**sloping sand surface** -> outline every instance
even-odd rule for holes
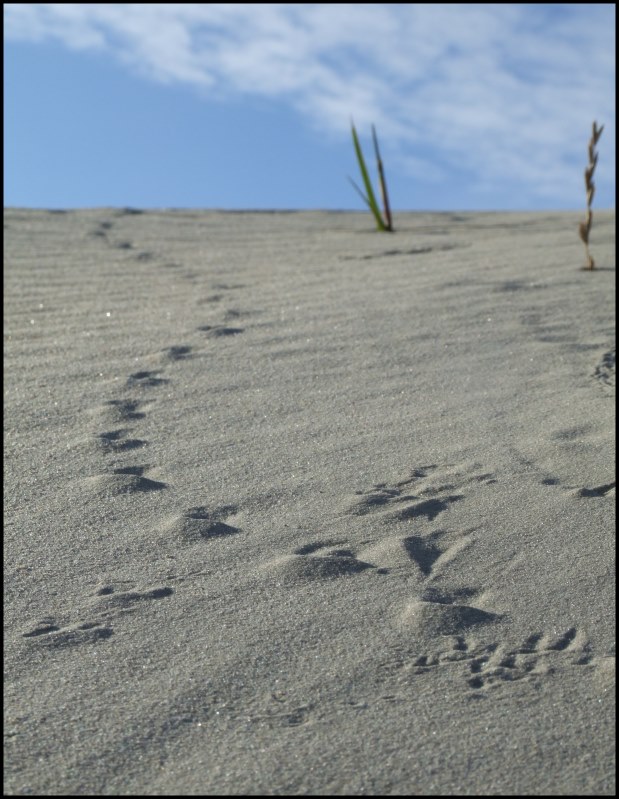
[[[394,234],[375,233],[369,214],[97,210],[62,212],[5,210],[5,792],[11,794],[359,794],[614,794],[615,214],[595,212],[590,244],[598,269],[584,272],[577,213],[400,213]]]

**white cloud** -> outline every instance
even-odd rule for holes
[[[419,148],[434,154],[438,163],[424,172],[438,180],[455,168],[488,187],[509,181],[528,185],[540,197],[560,196],[572,190],[575,167],[584,167],[589,126],[594,118],[606,124],[604,140],[605,175],[614,175],[614,5],[478,4],[427,5],[423,4],[5,4],[5,37],[35,42],[53,38],[71,49],[106,51],[145,77],[167,83],[190,83],[214,98],[247,93],[273,97],[290,104],[321,130],[348,136],[351,114],[362,131],[375,121],[392,169],[415,162]]]

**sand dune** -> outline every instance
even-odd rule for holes
[[[395,234],[376,234],[368,214],[97,210],[57,212],[7,209],[5,217],[5,794],[614,794],[615,212],[596,212],[590,242],[598,270],[584,272],[577,213],[414,213],[397,215]]]

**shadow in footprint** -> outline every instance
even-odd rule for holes
[[[138,466],[115,469],[111,474],[100,475],[93,478],[89,478],[96,492],[102,494],[120,495],[134,493],[143,493],[161,490],[167,488],[167,484],[144,477],[143,474],[147,467]]]
[[[408,605],[399,618],[400,624],[407,628],[415,630],[420,636],[432,638],[445,635],[451,636],[460,634],[472,627],[495,622],[501,618],[498,614],[491,613],[468,605],[447,604],[443,602],[416,601]]]
[[[556,640],[553,642],[548,644],[547,649],[555,651],[562,651],[569,647],[576,637],[577,629],[572,627],[570,628]]]
[[[203,325],[197,329],[203,332],[206,332],[209,337],[219,337],[232,336],[243,332],[245,328],[236,327]]]
[[[145,413],[137,410],[142,403],[138,401],[124,400],[108,400],[105,405],[109,406],[109,411],[120,420],[135,420],[145,418]]]
[[[614,494],[616,486],[616,482],[614,480],[613,482],[591,488],[583,488],[578,490],[577,495],[583,497],[600,497],[609,494]]]
[[[434,564],[439,557],[443,554],[443,550],[433,542],[442,534],[438,532],[426,538],[422,538],[418,536],[410,536],[403,540],[404,547],[409,557],[418,565],[420,570],[424,576],[428,576],[431,572]]]
[[[190,346],[186,346],[176,345],[178,346],[173,346],[164,351],[164,355],[167,359],[175,361],[187,359],[190,355],[192,349]]]
[[[138,385],[144,387],[150,387],[168,383],[169,380],[157,377],[158,372],[144,371],[140,371],[130,375],[126,383],[131,386]]]
[[[123,437],[127,431],[123,430],[117,430],[99,434],[98,437],[101,445],[105,450],[124,451],[140,448],[147,445],[148,441],[137,439],[124,439]]]
[[[434,499],[421,502],[403,509],[399,511],[395,514],[397,518],[404,520],[415,518],[421,516],[425,516],[429,521],[433,521],[440,513],[448,509],[450,504],[461,500],[465,497],[461,495],[452,495],[441,499]]]
[[[109,626],[100,624],[96,622],[81,622],[76,624],[68,625],[62,628],[55,625],[47,625],[41,626],[30,632],[22,634],[26,638],[34,638],[38,646],[49,648],[63,648],[94,643],[107,639],[113,635],[113,629]]]
[[[460,603],[464,600],[469,600],[480,592],[474,588],[463,588],[448,592],[440,590],[434,586],[427,586],[424,590],[421,597],[422,601],[448,605]]]
[[[99,610],[104,610],[114,608],[128,608],[136,603],[154,600],[159,600],[171,596],[174,592],[173,588],[166,586],[158,587],[141,591],[137,590],[117,591],[110,585],[96,591],[96,598],[93,602]]]
[[[198,542],[214,538],[231,535],[241,532],[240,528],[226,523],[225,518],[236,513],[237,508],[233,506],[224,506],[214,510],[210,510],[202,505],[188,509],[181,516],[173,519],[164,526],[166,530],[188,542]]]
[[[325,540],[304,545],[294,550],[294,554],[299,555],[306,555],[311,554],[321,549],[324,549],[330,547],[337,546],[344,542],[333,540]]]

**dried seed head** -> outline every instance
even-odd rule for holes
[[[589,163],[584,172],[585,183],[587,202],[587,214],[586,221],[579,224],[579,235],[585,246],[588,268],[592,270],[595,268],[595,263],[589,251],[588,243],[589,239],[589,235],[592,223],[592,216],[591,207],[595,192],[595,186],[593,180],[593,175],[597,162],[598,156],[595,150],[595,146],[600,137],[604,127],[603,124],[598,130],[596,120],[592,125],[592,135],[588,145],[588,153]]]
[[[604,128],[604,124],[598,129],[597,129],[595,120],[593,123],[592,130],[592,136],[593,144],[595,145],[599,139]]]

